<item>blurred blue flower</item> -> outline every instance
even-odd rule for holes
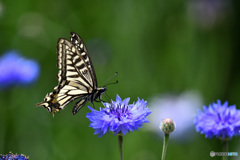
[[[231,11],[233,11],[233,5],[231,1],[221,0],[190,0],[188,4],[189,15],[193,22],[194,22],[202,27],[206,28],[210,28],[219,22],[220,22],[230,15]]]
[[[196,130],[202,134],[206,134],[206,138],[211,138],[215,136],[223,139],[228,138],[230,138],[235,135],[240,135],[240,110],[237,110],[235,105],[229,106],[227,101],[223,104],[222,105],[220,100],[217,100],[217,103],[210,104],[209,107],[203,106],[203,111],[199,110],[195,118],[194,124],[196,125]]]
[[[116,97],[116,101],[117,102],[111,101],[110,105],[109,103],[104,103],[105,107],[106,108],[100,108],[100,112],[90,107],[88,108],[93,112],[87,114],[86,118],[87,117],[90,121],[91,122],[89,126],[90,127],[91,127],[95,130],[94,134],[99,134],[99,137],[101,137],[108,131],[112,131],[116,134],[115,135],[122,132],[125,136],[127,134],[126,133],[134,130],[138,130],[143,124],[144,123],[149,123],[148,119],[146,117],[151,113],[150,109],[146,107],[147,103],[146,101],[138,99],[137,103],[129,104],[128,105],[130,98],[125,98],[127,99],[122,100],[118,94]]]
[[[30,60],[26,59],[20,55],[15,51],[10,51],[0,57],[0,87],[3,88],[9,87],[14,85],[29,84],[33,82],[38,78],[39,74],[39,67],[38,63],[33,60]]]
[[[160,136],[164,136],[160,130],[159,129],[159,125],[162,120],[169,117],[176,123],[176,130],[172,133],[171,134],[171,139],[177,142],[184,143],[188,142],[194,138],[195,128],[194,130],[194,125],[192,122],[197,111],[203,104],[201,95],[199,92],[190,90],[184,92],[180,94],[166,94],[158,95],[153,97],[148,104],[149,108],[151,108],[153,114],[149,115],[149,120],[152,122],[144,129],[147,129],[155,133]]]
[[[4,155],[0,155],[0,160],[28,160],[28,157],[24,156],[26,155],[20,154],[22,155],[16,154],[14,154],[10,152],[9,154]]]

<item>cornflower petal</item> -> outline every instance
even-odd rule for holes
[[[130,100],[130,98],[125,98],[127,99],[122,100],[118,94],[116,97],[116,101],[112,100],[110,104],[108,103],[104,103],[105,107],[105,108],[100,109],[100,111],[98,111],[90,107],[88,108],[93,112],[87,113],[86,117],[90,120],[90,124],[89,127],[91,127],[95,130],[94,134],[100,134],[97,136],[101,137],[104,133],[105,134],[109,131],[110,131],[114,132],[114,136],[115,135],[119,133],[123,133],[125,136],[127,132],[132,132],[135,130],[137,130],[143,126],[143,123],[149,123],[148,119],[146,117],[151,113],[150,109],[145,106],[147,106],[147,102],[142,99],[142,100],[138,99],[138,101],[134,104],[128,104]]]
[[[235,105],[229,106],[227,101],[224,103],[222,105],[220,100],[217,100],[217,103],[210,104],[209,107],[203,106],[203,110],[199,110],[196,116],[195,117],[194,123],[196,126],[196,131],[202,133],[200,134],[205,134],[206,138],[220,137],[221,139],[230,138],[230,139],[234,136],[240,135],[240,110],[237,110]]]
[[[29,157],[24,156],[26,155],[20,154],[22,155],[17,154],[13,154],[12,152],[7,153],[9,154],[3,155],[0,154],[0,160],[28,160]]]

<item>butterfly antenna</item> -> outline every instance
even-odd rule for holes
[[[108,83],[112,79],[118,75],[118,72],[117,72],[111,77],[106,81],[106,83],[103,85],[106,86],[111,84],[117,84],[119,82],[116,80],[116,82],[113,82],[113,83]],[[107,84],[108,83],[108,84]]]

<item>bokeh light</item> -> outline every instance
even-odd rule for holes
[[[175,132],[171,133],[171,136],[175,141],[185,143],[190,142],[188,141],[193,140],[195,131],[194,128],[193,120],[197,111],[203,104],[202,96],[197,92],[195,91],[186,91],[178,95],[176,95],[166,94],[153,97],[149,104],[152,110],[152,114],[149,116],[150,122],[149,129],[159,135],[163,137],[164,135],[159,129],[159,125],[162,120],[166,118],[170,118],[175,122],[176,126]]]

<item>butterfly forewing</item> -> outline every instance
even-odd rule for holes
[[[97,83],[94,69],[92,63],[85,46],[82,40],[77,34],[72,32],[72,36],[70,38],[71,42],[65,39],[59,39],[57,48],[58,60],[57,67],[59,68],[58,79],[58,86],[54,87],[54,92],[47,94],[43,102],[36,105],[42,106],[48,109],[49,112],[53,112],[53,115],[57,111],[64,109],[65,106],[72,101],[78,98],[80,98],[73,109],[73,114],[77,113],[81,107],[83,107],[87,101],[93,102],[107,89],[103,88],[97,88]]]
[[[66,63],[65,67],[66,73],[66,80],[76,82],[74,83],[79,83],[79,84],[91,89],[94,88],[94,84],[92,78],[91,72],[89,68],[86,66],[88,65],[83,58],[80,53],[72,43],[67,40],[63,39],[60,39],[58,43],[59,45],[60,48],[61,46],[66,53]]]
[[[93,81],[93,88],[96,89],[97,87],[97,80],[94,68],[93,67],[92,62],[85,45],[84,44],[82,40],[79,36],[79,35],[73,32],[71,32],[72,36],[70,38],[71,41],[75,46],[80,53],[85,62],[87,67],[88,67],[89,71],[91,74],[91,78]]]

